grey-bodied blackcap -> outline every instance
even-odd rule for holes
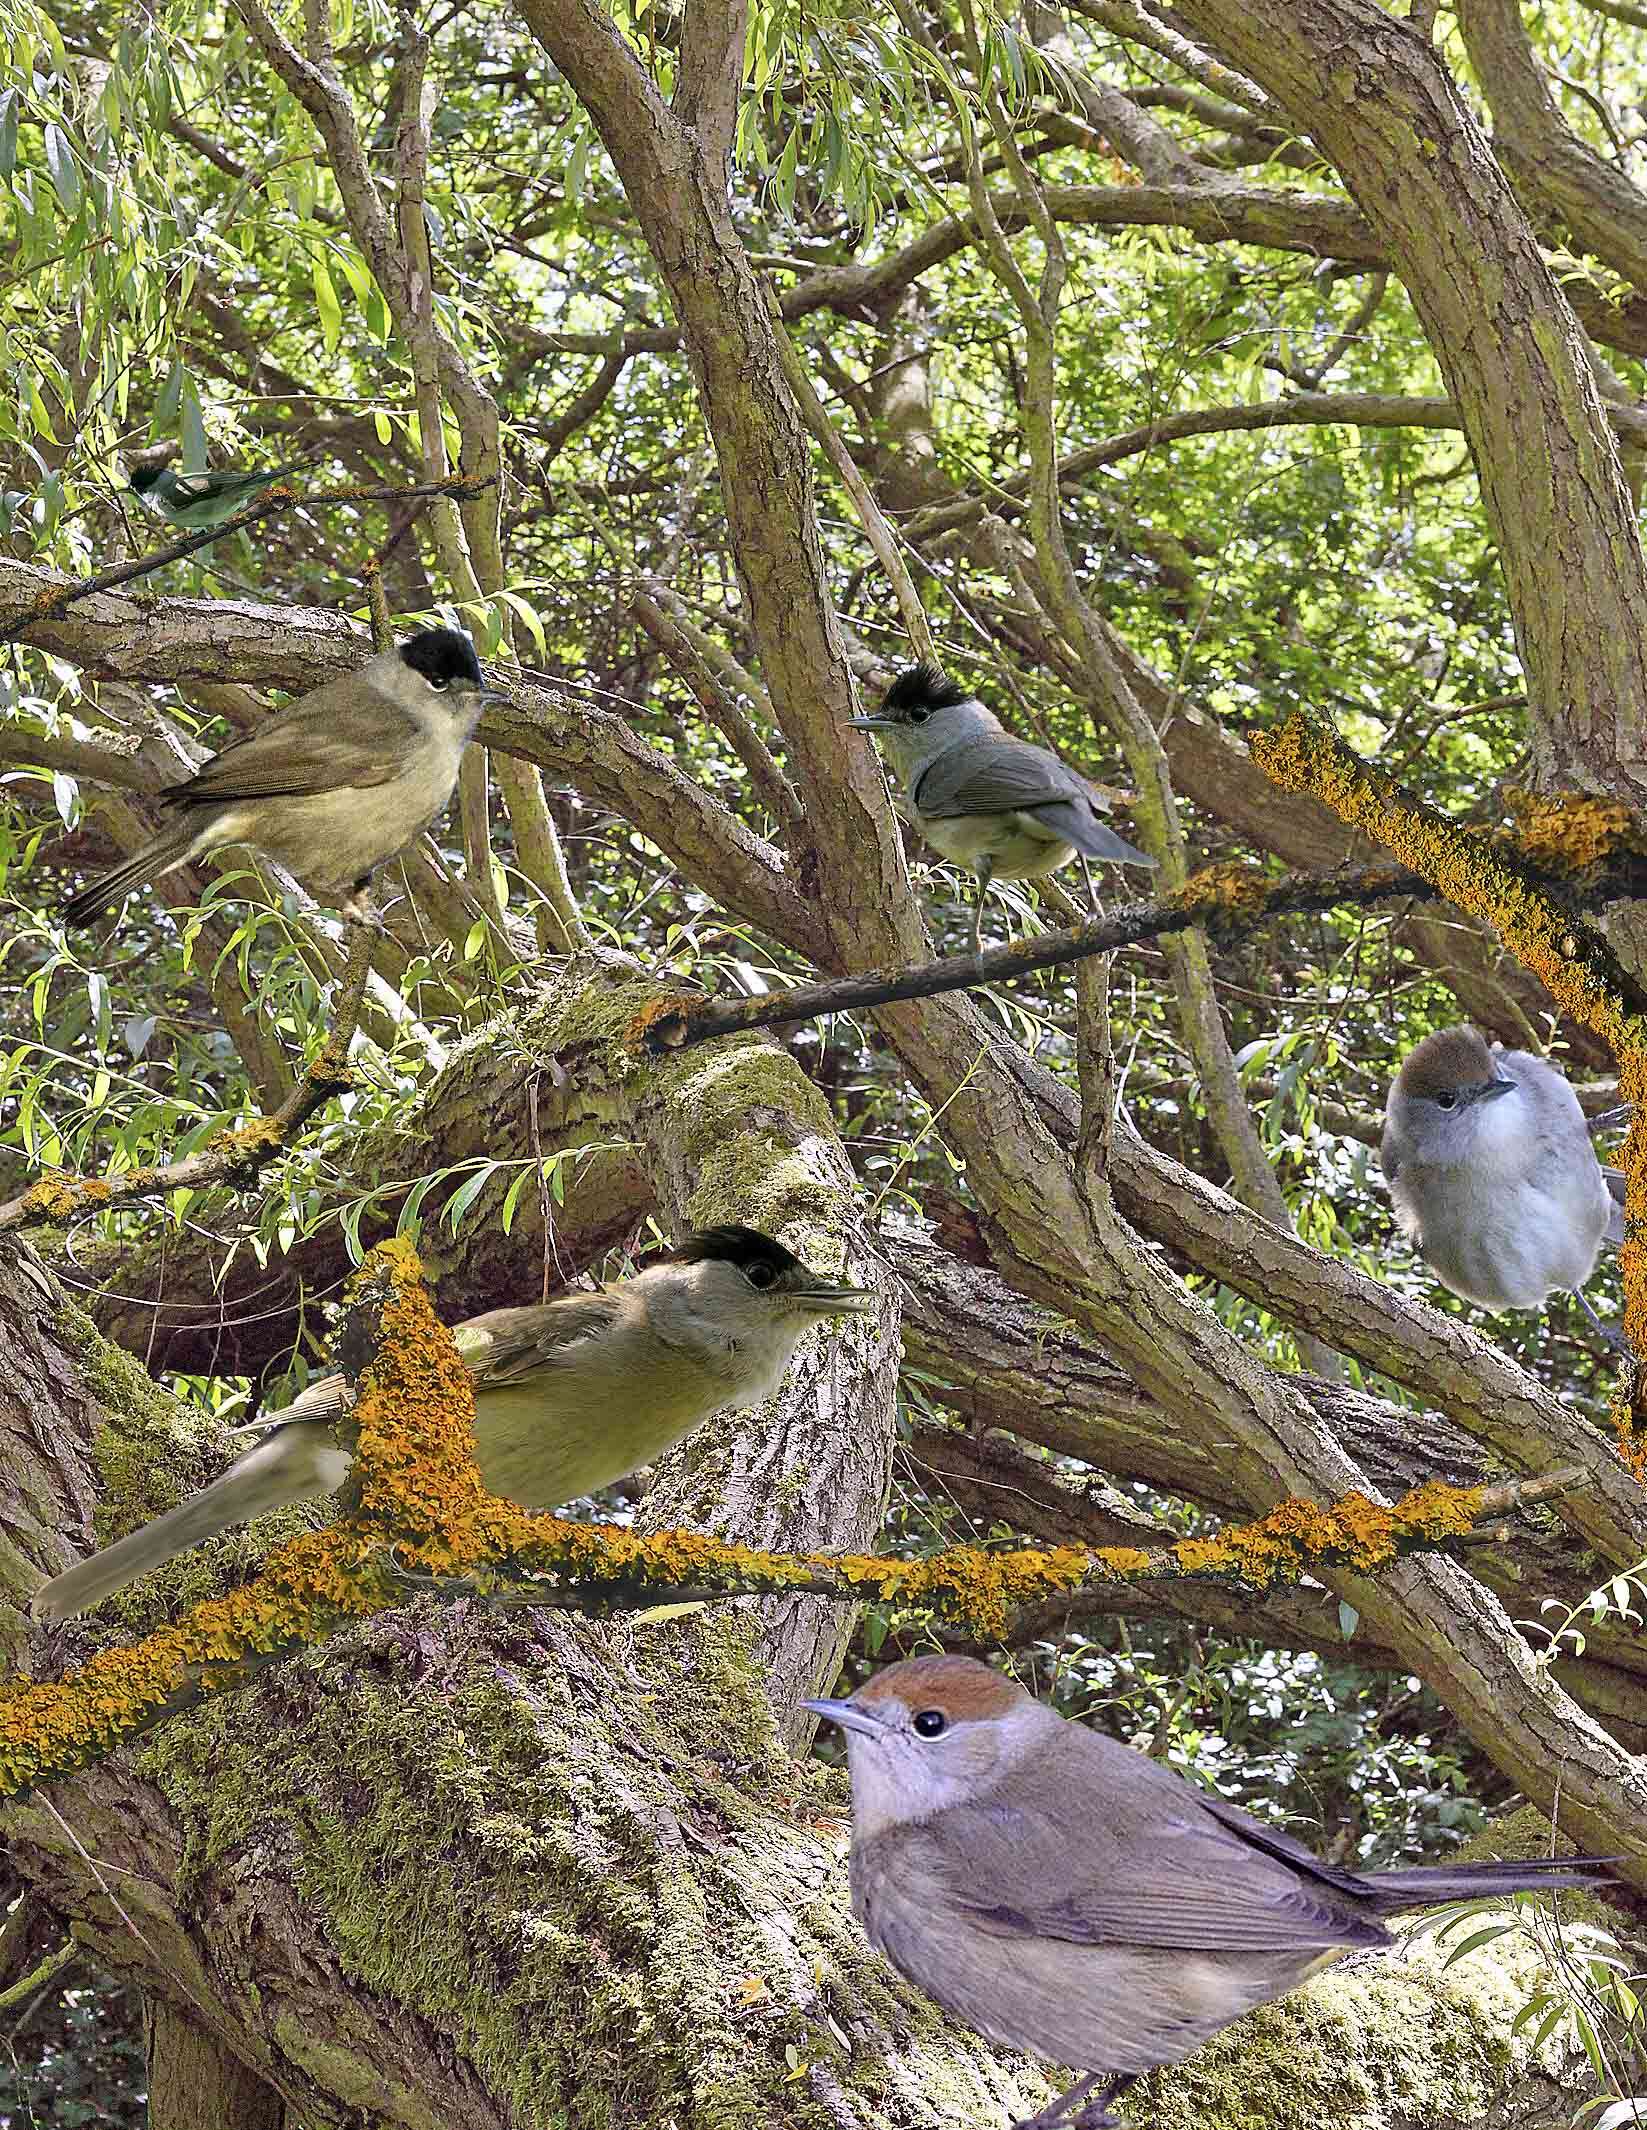
[[[1040,877],[1059,870],[1077,856],[1151,867],[1156,861],[1120,838],[1100,818],[1091,786],[1049,750],[1014,738],[987,707],[932,665],[922,663],[897,675],[876,714],[851,719],[854,727],[879,733],[901,778],[908,807],[924,839],[940,853],[975,872],[979,880],[971,944],[977,952],[984,897],[991,879]]]

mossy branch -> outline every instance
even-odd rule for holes
[[[855,1605],[872,1597],[940,1615],[985,1640],[999,1640],[1018,1606],[1095,1586],[1207,1577],[1260,1589],[1335,1565],[1367,1575],[1408,1554],[1468,1545],[1480,1524],[1548,1498],[1583,1477],[1574,1469],[1498,1486],[1461,1488],[1431,1481],[1388,1507],[1355,1493],[1327,1506],[1289,1499],[1255,1522],[1157,1547],[1058,1548],[991,1551],[963,1545],[925,1559],[773,1552],[739,1546],[688,1529],[649,1533],[534,1514],[484,1492],[473,1455],[473,1389],[450,1332],[435,1315],[409,1242],[380,1245],[352,1284],[339,1341],[340,1362],[357,1387],[352,1413],[339,1425],[354,1445],[353,1506],[337,1523],[280,1547],[254,1580],[127,1647],[104,1650],[58,1681],[17,1680],[0,1697],[0,1795],[14,1797],[82,1766],[202,1699],[235,1688],[294,1651],[404,1599],[408,1582],[447,1595],[476,1590],[501,1602],[601,1610],[758,1593],[812,1593]]]
[[[1493,925],[1511,952],[1540,979],[1565,1010],[1607,1040],[1619,1062],[1619,1094],[1634,1109],[1624,1151],[1626,1236],[1620,1252],[1625,1331],[1636,1361],[1614,1404],[1621,1456],[1638,1479],[1647,1484],[1647,1223],[1647,995],[1620,962],[1605,938],[1560,900],[1530,859],[1500,840],[1490,841],[1420,801],[1360,759],[1326,723],[1297,711],[1283,725],[1252,740],[1253,757],[1277,785],[1321,799],[1348,823],[1382,843],[1456,907]],[[1576,794],[1523,811],[1523,837],[1544,861],[1563,857],[1576,866],[1599,848],[1617,847],[1629,814],[1589,795]]]
[[[0,1205],[0,1233],[40,1224],[58,1223],[176,1190],[230,1182],[245,1188],[269,1162],[292,1145],[310,1118],[331,1099],[354,1085],[346,1056],[358,1022],[372,963],[374,932],[364,924],[350,927],[350,946],[330,1034],[280,1106],[242,1127],[219,1134],[198,1152],[166,1166],[133,1169],[99,1178],[52,1170],[14,1199]]]

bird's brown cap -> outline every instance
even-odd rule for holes
[[[963,1656],[939,1655],[908,1659],[886,1668],[851,1697],[858,1706],[870,1709],[897,1698],[912,1712],[940,1708],[952,1721],[990,1719],[1007,1714],[1026,1698],[1025,1691],[1009,1678],[978,1661]]]
[[[1435,1099],[1438,1095],[1484,1085],[1498,1077],[1491,1050],[1483,1037],[1474,1028],[1462,1026],[1433,1033],[1416,1046],[1403,1061],[1395,1084],[1407,1098]]]

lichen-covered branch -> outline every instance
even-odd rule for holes
[[[356,1280],[337,1352],[357,1394],[346,1424],[355,1465],[346,1496],[359,1504],[339,1522],[282,1547],[251,1582],[127,1648],[102,1651],[62,1680],[20,1683],[0,1698],[0,1794],[12,1796],[77,1768],[182,1709],[242,1685],[260,1668],[402,1598],[407,1572],[440,1588],[458,1577],[493,1592],[516,1576],[554,1578],[551,1590],[528,1584],[514,1601],[589,1607],[751,1594],[824,1595],[855,1605],[871,1594],[907,1607],[927,1607],[977,1634],[1001,1634],[1013,1609],[1042,1596],[1079,1593],[1088,1582],[1158,1581],[1171,1575],[1209,1576],[1263,1588],[1333,1564],[1368,1574],[1410,1553],[1452,1546],[1482,1522],[1558,1493],[1580,1475],[1569,1471],[1500,1486],[1457,1488],[1433,1480],[1387,1508],[1358,1493],[1328,1506],[1290,1500],[1255,1523],[1160,1547],[1058,1548],[1003,1553],[963,1546],[922,1559],[785,1554],[727,1543],[696,1531],[642,1532],[531,1514],[483,1491],[473,1452],[473,1390],[450,1333],[434,1314],[409,1243],[381,1245]]]

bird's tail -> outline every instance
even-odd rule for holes
[[[1379,1910],[1388,1914],[1452,1901],[1594,1885],[1612,1878],[1612,1860],[1575,1857],[1411,1867],[1370,1873],[1364,1883],[1373,1889]]]
[[[324,1497],[339,1482],[320,1468],[307,1426],[278,1430],[241,1457],[216,1480],[177,1506],[48,1582],[31,1600],[31,1614],[37,1622],[48,1624],[85,1611],[181,1553],[224,1530],[288,1503]],[[319,1429],[323,1441],[330,1446],[329,1434]]]
[[[76,892],[61,906],[64,923],[72,928],[90,924],[108,906],[119,903],[128,893],[187,859],[199,825],[185,822],[151,842],[129,858]]]
[[[1068,839],[1087,857],[1108,862],[1154,867],[1156,860],[1127,842],[1089,811],[1084,814],[1080,808],[1072,805],[1067,809],[1069,821],[1059,820],[1060,831],[1068,829]]]

